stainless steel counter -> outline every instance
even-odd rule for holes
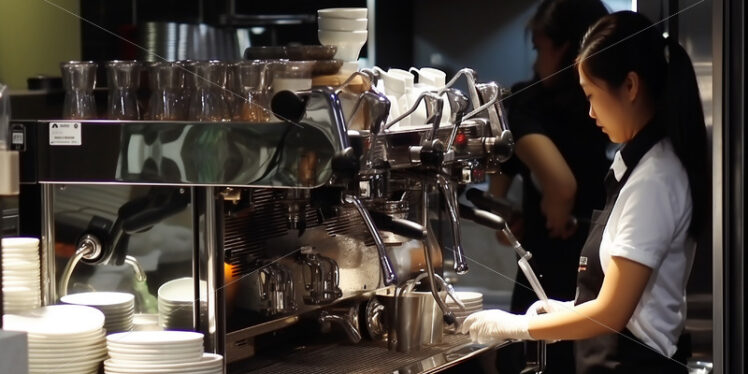
[[[268,365],[256,370],[246,371],[228,371],[232,374],[262,374],[277,373],[300,374],[395,373],[402,374],[435,373],[457,365],[473,357],[493,349],[498,349],[510,342],[492,346],[487,346],[471,343],[468,335],[454,335],[446,334],[442,344],[425,348],[419,352],[409,353],[392,352],[387,349],[386,344],[379,342],[363,341],[358,344],[331,344],[306,346],[291,354],[283,357],[282,361],[268,361]]]

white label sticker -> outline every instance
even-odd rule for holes
[[[49,145],[79,146],[82,144],[81,137],[81,124],[77,122],[51,122],[49,125]]]
[[[11,141],[13,145],[23,145],[24,143],[24,136],[23,132],[12,132],[12,137]]]

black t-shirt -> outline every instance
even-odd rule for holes
[[[610,144],[607,137],[589,116],[589,105],[574,74],[562,74],[552,89],[535,80],[520,83],[512,87],[512,95],[506,102],[509,126],[516,141],[529,134],[541,134],[546,136],[554,143],[569,166],[577,182],[577,191],[573,214],[581,223],[588,222],[593,209],[601,209],[605,198],[603,180],[611,162],[606,157],[606,148]],[[549,239],[545,217],[540,210],[541,193],[532,180],[530,170],[515,156],[504,165],[503,171],[510,174],[520,173],[523,178],[523,211],[525,222],[525,232],[523,244],[537,256],[536,260],[543,261],[542,253],[548,251],[557,252],[566,249],[575,254],[569,256],[570,261],[576,261],[588,229],[588,225],[581,224],[577,234],[567,240]]]

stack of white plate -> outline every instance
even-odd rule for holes
[[[41,303],[39,246],[39,240],[35,238],[28,238],[19,237],[15,238],[2,238],[2,279],[3,305],[5,313],[19,314],[40,307]]]
[[[105,333],[103,327],[105,317],[101,311],[91,307],[72,305],[52,305],[29,311],[19,315],[7,314],[3,317],[4,329],[28,332],[29,374],[42,373],[71,374],[97,374],[101,363],[106,357]]]
[[[483,309],[483,293],[462,291],[463,292],[455,292],[456,297],[461,300],[465,307],[462,311],[457,304],[449,296],[447,299],[447,305],[454,313],[457,320],[458,324],[462,324],[466,317],[473,313],[474,313]]]
[[[158,299],[159,325],[165,329],[172,330],[193,330],[194,303],[196,299],[193,277],[186,277],[169,281],[163,284],[158,291]],[[207,293],[207,283],[204,281],[200,281],[200,310],[201,316],[206,314],[207,308],[207,304],[205,300]]]
[[[131,330],[133,326],[133,319],[135,307],[134,302],[134,295],[129,293],[115,292],[86,292],[67,295],[60,298],[61,302],[67,304],[81,305],[90,306],[98,309],[103,312],[106,318],[104,327],[108,334]]]
[[[120,333],[107,336],[107,347],[110,358],[104,362],[105,373],[110,374],[154,373],[187,374],[221,374],[223,367],[223,358],[219,355],[203,353],[203,334],[184,331],[134,331],[132,332]]]

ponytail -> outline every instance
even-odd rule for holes
[[[671,38],[666,38],[666,45],[668,61],[664,100],[664,109],[666,133],[672,143],[674,151],[687,171],[691,191],[693,206],[692,218],[689,231],[693,235],[697,235],[708,215],[708,183],[710,179],[708,163],[709,159],[707,141],[707,136],[702,105],[695,74],[691,60],[682,46],[675,40]]]
[[[673,146],[674,151],[687,172],[691,193],[693,208],[689,233],[695,237],[703,227],[709,213],[708,205],[709,181],[707,137],[703,111],[693,66],[685,50],[676,40],[663,37],[646,17],[638,13],[623,10],[603,17],[589,29],[583,40],[577,61],[588,75],[604,81],[612,88],[620,87],[629,72],[636,72],[644,83],[644,87],[655,101],[657,111],[655,125],[663,127]]]

